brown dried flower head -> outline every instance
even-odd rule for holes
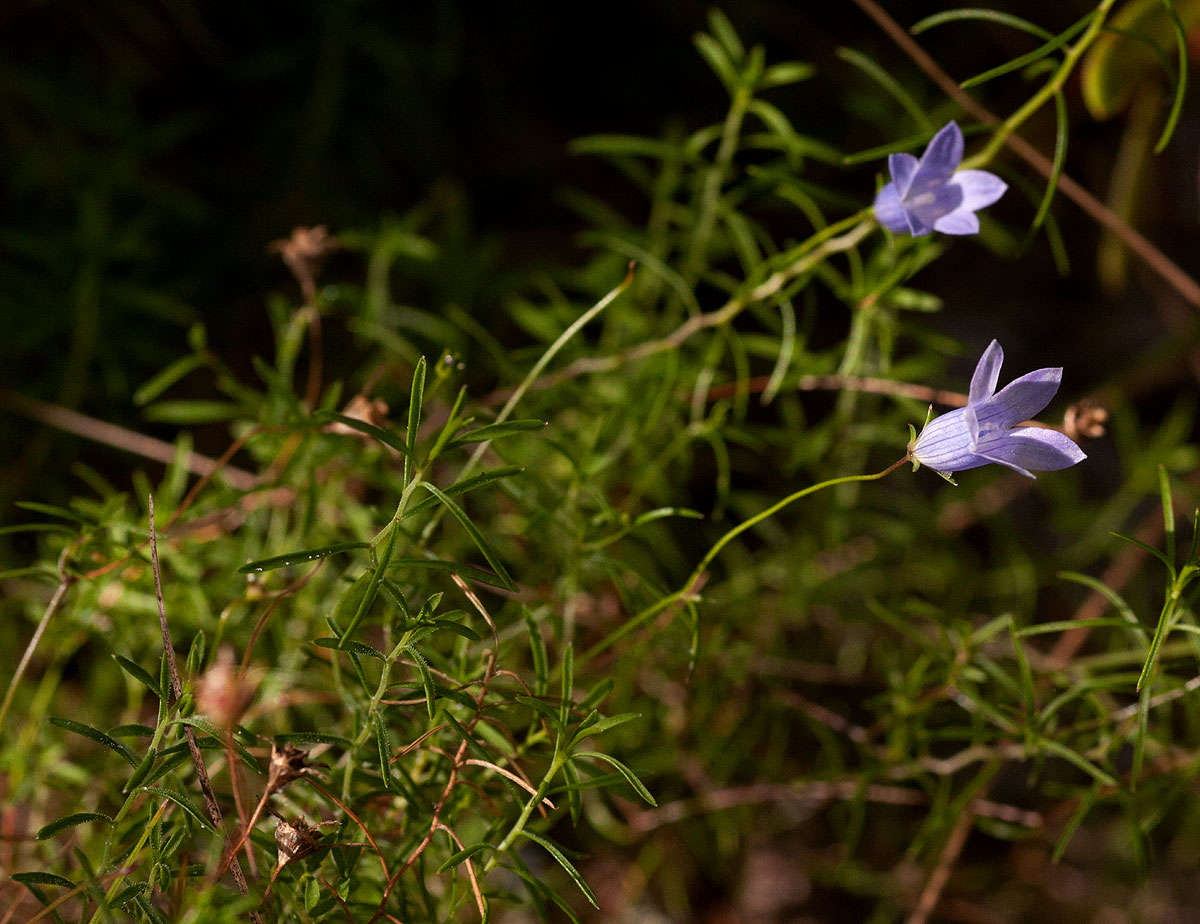
[[[235,666],[235,657],[232,647],[226,646],[219,651],[214,662],[201,678],[196,690],[196,707],[221,728],[230,728],[239,721],[254,698],[258,683],[257,678],[246,675],[240,676]]]
[[[272,753],[269,763],[267,793],[274,794],[299,778],[318,775],[319,771],[315,765],[310,764],[308,752],[289,743],[280,748],[272,742]]]
[[[1063,432],[1074,441],[1083,438],[1094,439],[1102,437],[1105,433],[1109,413],[1107,409],[1092,400],[1084,400],[1070,405],[1065,412],[1063,424]]]
[[[275,875],[289,862],[303,858],[316,852],[320,848],[319,831],[301,818],[290,821],[280,818],[277,823],[274,835],[278,851]]]
[[[278,252],[301,286],[307,298],[311,298],[322,259],[328,254],[340,247],[340,242],[330,234],[325,226],[296,227],[288,239],[276,241],[271,244],[271,250]]]

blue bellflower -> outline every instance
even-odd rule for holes
[[[929,234],[933,230],[952,235],[978,234],[979,224],[975,211],[997,201],[1008,187],[997,175],[981,170],[957,170],[963,158],[963,136],[957,124],[951,121],[933,137],[920,160],[908,153],[889,155],[889,171],[893,180],[880,190],[872,207],[879,223],[893,232],[918,236]]]
[[[971,381],[967,405],[930,420],[910,447],[911,459],[946,475],[992,463],[1002,464],[1033,479],[1033,471],[1059,470],[1076,464],[1087,457],[1070,438],[1056,430],[1038,427],[1021,427],[1017,425],[1043,410],[1060,388],[1062,368],[1044,368],[1017,378],[997,393],[996,389],[1004,351],[994,339],[980,358]]]

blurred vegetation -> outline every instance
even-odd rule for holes
[[[16,920],[372,920],[622,921],[1187,920],[1196,851],[1197,706],[1195,300],[1183,283],[1128,250],[1130,224],[1167,248],[1195,230],[1196,110],[1183,93],[1194,4],[1132,1],[948,16],[937,4],[886,4],[958,80],[985,73],[970,92],[1005,117],[1041,91],[1047,105],[1018,129],[1057,163],[1049,179],[1006,152],[990,163],[1012,186],[975,238],[893,238],[866,213],[891,151],[916,150],[949,118],[961,120],[973,154],[1001,136],[950,101],[864,14],[761,2],[712,13],[691,4],[632,4],[604,11],[586,35],[548,4],[483,12],[465,4],[310,3],[279,10],[143,2],[15,5],[0,15],[8,40],[0,112],[8,158],[0,288],[10,333],[0,420],[4,470],[0,642],[9,670],[0,710],[0,901]],[[1033,481],[985,467],[951,487],[924,470],[815,493],[735,538],[694,583],[692,570],[729,530],[807,484],[880,470],[906,453],[907,428],[966,385],[974,357],[993,336],[1008,349],[1007,379],[1034,366],[1065,365],[1065,389],[1045,417],[1079,437],[1089,461]],[[1062,167],[1120,215],[1114,234],[1065,199]],[[234,872],[229,848],[260,806]],[[159,555],[166,630],[154,590]]]

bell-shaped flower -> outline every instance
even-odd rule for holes
[[[975,211],[997,201],[1008,187],[997,175],[981,170],[957,170],[963,158],[963,136],[957,124],[951,121],[934,136],[920,159],[906,152],[889,155],[889,170],[892,179],[879,192],[872,207],[879,223],[893,232],[922,237],[933,230],[952,235],[978,234],[979,224]]]
[[[997,393],[996,389],[1004,351],[994,339],[980,357],[971,382],[967,405],[931,419],[910,446],[910,458],[945,475],[993,463],[1002,464],[1033,479],[1033,472],[1059,470],[1076,464],[1087,457],[1068,436],[1054,429],[1017,425],[1043,410],[1060,388],[1062,368],[1044,368],[1019,377]]]

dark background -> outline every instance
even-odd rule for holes
[[[590,5],[372,2],[202,3],[185,0],[98,0],[90,3],[9,1],[0,12],[0,126],[4,155],[0,185],[0,312],[7,330],[0,351],[0,385],[169,439],[174,429],[146,422],[130,400],[134,389],[186,349],[186,329],[201,319],[216,350],[241,369],[270,342],[263,304],[269,291],[297,296],[287,271],[266,247],[299,224],[327,223],[333,231],[369,226],[427,200],[439,211],[464,257],[447,289],[484,323],[497,324],[497,293],[522,272],[581,261],[574,235],[585,225],[563,202],[563,191],[579,187],[636,216],[644,203],[628,182],[602,160],[568,154],[570,139],[597,132],[660,134],[670,124],[691,130],[723,117],[726,97],[690,42],[705,23],[707,4],[658,0]],[[1058,277],[1043,241],[1035,241],[1014,270],[981,257],[975,243],[957,247],[921,280],[951,308],[932,322],[968,342],[969,353],[995,335],[1008,345],[1010,371],[1047,364],[1046,340],[1069,369],[1064,390],[1076,395],[1100,382],[1182,309],[1176,297],[1136,265],[1124,295],[1100,292],[1095,277],[1096,228],[1074,205],[1061,200],[1055,207],[1073,264],[1070,277]],[[895,131],[886,130],[894,103],[834,53],[843,44],[873,56],[933,111],[952,114],[938,92],[854,4],[753,0],[724,7],[747,44],[763,43],[769,61],[795,57],[818,64],[819,76],[771,96],[801,130],[851,152],[907,134],[898,110]],[[1153,165],[1155,182],[1138,219],[1148,236],[1192,273],[1200,270],[1195,246],[1197,109],[1189,104],[1172,145]],[[0,410],[0,460],[6,499],[69,494],[65,476],[82,445]],[[1029,49],[1030,38],[992,24],[945,26],[920,38],[949,73],[962,78]],[[1103,197],[1123,123],[1091,121],[1072,84],[1069,172]],[[1019,2],[1002,6],[1059,31],[1090,7]],[[1003,115],[1025,100],[1030,85],[1015,75],[985,87],[980,98]],[[878,164],[824,174],[866,198]],[[1053,116],[1046,111],[1023,131],[1046,152],[1053,147]],[[885,5],[903,25],[944,5],[893,1]],[[331,264],[330,277],[362,278],[361,259],[344,255]],[[1028,225],[1030,205],[1011,196],[995,214]],[[88,447],[89,463],[118,471],[125,461],[114,451]],[[217,427],[211,448],[219,452],[225,431]]]

